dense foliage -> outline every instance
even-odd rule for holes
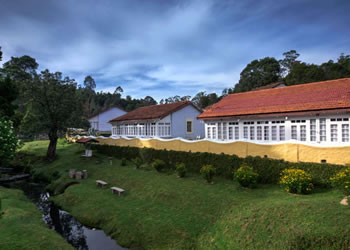
[[[240,185],[244,187],[255,188],[257,184],[258,178],[258,174],[249,166],[247,164],[243,164],[234,174],[235,179],[240,183]]]
[[[350,167],[347,168],[342,170],[338,172],[335,176],[330,178],[332,185],[337,188],[343,192],[347,195],[350,195]]]
[[[143,162],[140,157],[136,157],[131,160],[133,164],[134,164],[137,169],[139,169],[143,163]]]
[[[152,163],[152,167],[158,172],[159,172],[163,171],[166,167],[166,163],[163,160],[157,159]]]
[[[288,192],[293,193],[305,194],[309,193],[313,190],[312,177],[311,175],[307,173],[303,170],[297,169],[286,169],[282,171],[281,175],[280,184],[283,189]]]
[[[216,172],[215,168],[211,165],[205,165],[200,168],[200,173],[203,177],[203,178],[207,180],[208,183],[212,183],[213,178]]]
[[[339,171],[345,168],[345,166],[339,165],[319,163],[288,162],[281,160],[276,160],[267,158],[255,157],[251,157],[241,158],[235,155],[220,154],[192,152],[187,152],[167,150],[157,150],[150,148],[124,147],[104,145],[99,145],[97,144],[92,147],[100,152],[112,156],[119,157],[121,156],[129,160],[139,156],[143,163],[151,164],[155,159],[160,159],[166,162],[166,168],[175,170],[175,164],[180,162],[186,164],[187,171],[193,173],[200,173],[200,168],[204,165],[212,165],[215,169],[217,175],[232,179],[232,173],[234,172],[244,163],[253,168],[258,175],[258,183],[269,184],[275,184],[279,183],[281,171],[285,169],[301,169],[312,175],[313,179],[313,184],[318,186],[329,187],[331,186],[330,178],[334,176]]]
[[[16,150],[20,145],[20,141],[19,141],[16,133],[13,127],[12,121],[6,120],[2,118],[0,118],[0,166],[3,166],[7,164],[9,160],[13,159],[15,155],[16,151]]]
[[[177,163],[176,165],[176,169],[177,175],[181,178],[185,177],[187,172],[187,169],[185,164],[183,163]]]

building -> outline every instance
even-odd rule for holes
[[[90,127],[95,129],[100,132],[111,132],[111,124],[108,122],[112,119],[120,116],[126,114],[126,112],[120,108],[118,107],[111,107],[104,110],[99,113],[88,118],[88,120],[90,123]]]
[[[112,135],[117,136],[140,137],[158,137],[169,138],[180,137],[188,139],[204,138],[204,122],[197,120],[197,116],[202,112],[191,102],[185,101],[183,102],[178,102],[167,104],[156,105],[141,107],[122,116],[114,118],[110,122],[112,125]]]
[[[335,145],[333,144],[349,145],[350,91],[350,78],[340,79],[290,86],[257,90],[242,93],[230,94],[217,103],[213,105],[198,117],[205,122],[205,137],[211,140],[234,141],[239,140],[255,142],[277,142],[293,140],[324,145]]]

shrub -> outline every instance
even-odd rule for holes
[[[150,164],[156,159],[160,159],[168,163],[172,163],[183,162],[186,166],[187,172],[196,173],[200,173],[200,168],[204,165],[212,165],[216,171],[216,175],[223,176],[230,179],[233,177],[232,172],[235,172],[242,164],[244,162],[248,165],[253,168],[255,172],[259,175],[258,179],[258,183],[273,184],[278,184],[280,179],[280,173],[285,169],[301,169],[312,175],[313,183],[315,185],[327,187],[331,187],[330,177],[334,176],[339,171],[345,168],[345,166],[341,165],[319,163],[289,162],[282,160],[276,160],[268,158],[254,157],[250,156],[246,158],[241,158],[235,155],[219,154],[194,152],[187,152],[167,150],[157,150],[152,148],[122,147],[118,146],[93,144],[92,147],[101,153],[111,156],[122,156],[129,160],[140,156],[144,163],[148,163]],[[173,168],[173,164],[167,164],[166,168]]]
[[[135,165],[136,169],[139,169],[143,162],[142,161],[139,157],[135,157],[137,158],[132,159],[133,164]]]
[[[160,172],[164,169],[166,168],[166,163],[162,160],[158,159],[156,160],[152,163],[152,167],[157,171]]]
[[[176,165],[176,171],[179,177],[184,178],[187,172],[187,171],[186,167],[184,163],[179,163],[177,164]]]
[[[214,167],[211,165],[206,165],[202,166],[200,170],[200,174],[206,179],[208,183],[211,183],[214,175],[215,175],[216,171]]]
[[[7,120],[1,117],[0,120],[0,166],[4,166],[7,165],[10,160],[14,159],[16,151],[16,149],[20,147],[21,143],[17,136],[16,131],[14,130],[12,121]]]
[[[338,172],[335,176],[330,178],[330,180],[332,184],[334,187],[339,189],[347,195],[350,195],[350,167],[347,167],[347,168]]]
[[[256,187],[258,178],[258,174],[255,172],[254,172],[253,168],[252,168],[246,164],[243,164],[236,172],[234,175],[235,179],[239,182],[241,186],[245,187],[249,187],[252,188]]]
[[[288,192],[293,193],[297,193],[304,194],[309,193],[311,192],[313,188],[312,179],[311,175],[307,173],[303,170],[297,169],[287,169],[282,171],[281,175],[280,184],[282,188]]]
[[[121,166],[126,166],[127,164],[127,162],[126,158],[122,158],[121,162]]]

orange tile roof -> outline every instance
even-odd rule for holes
[[[91,138],[82,138],[78,140],[75,142],[80,143],[85,143],[94,142],[98,143],[99,141],[95,139]]]
[[[350,108],[350,77],[341,79],[318,82],[271,89],[266,89],[228,95],[219,102],[213,105],[198,117],[200,119],[206,119],[224,117],[270,114],[279,114],[293,112],[299,112],[323,110],[336,110]]]
[[[185,101],[181,102],[177,102],[173,103],[156,105],[141,107],[128,113],[121,116],[113,119],[108,122],[134,121],[147,120],[161,119],[174,112],[183,108],[188,105],[191,105],[198,109],[192,102],[188,101]]]

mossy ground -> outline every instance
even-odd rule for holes
[[[61,236],[47,227],[41,219],[41,214],[37,209],[33,203],[24,196],[23,192],[19,190],[0,187],[0,200],[1,204],[0,211],[1,216],[0,219],[0,249],[9,249],[7,250],[24,249],[32,250],[41,249],[73,249]]]
[[[147,249],[290,249],[316,248],[348,249],[350,245],[350,208],[338,204],[344,196],[335,190],[316,190],[312,195],[294,195],[286,193],[276,185],[260,185],[255,189],[241,188],[236,182],[221,178],[214,178],[214,184],[209,184],[199,175],[190,175],[184,178],[179,178],[173,172],[159,173],[148,167],[137,169],[130,163],[121,167],[121,156],[114,157],[111,166],[107,156],[96,154],[92,159],[80,158],[83,148],[79,145],[60,142],[58,146],[58,159],[52,163],[38,161],[33,165],[34,173],[50,179],[54,175],[57,179],[52,182],[49,188],[59,194],[52,199],[84,224],[101,228],[121,245],[134,248],[143,247]],[[62,193],[63,187],[73,181],[67,177],[69,168],[80,170],[88,170],[89,178],[69,187]],[[37,156],[44,155],[48,142],[33,142],[26,144],[22,150]],[[111,186],[117,186],[126,189],[126,196],[120,197],[112,194],[111,190],[96,187],[95,183],[97,179],[105,180]]]

